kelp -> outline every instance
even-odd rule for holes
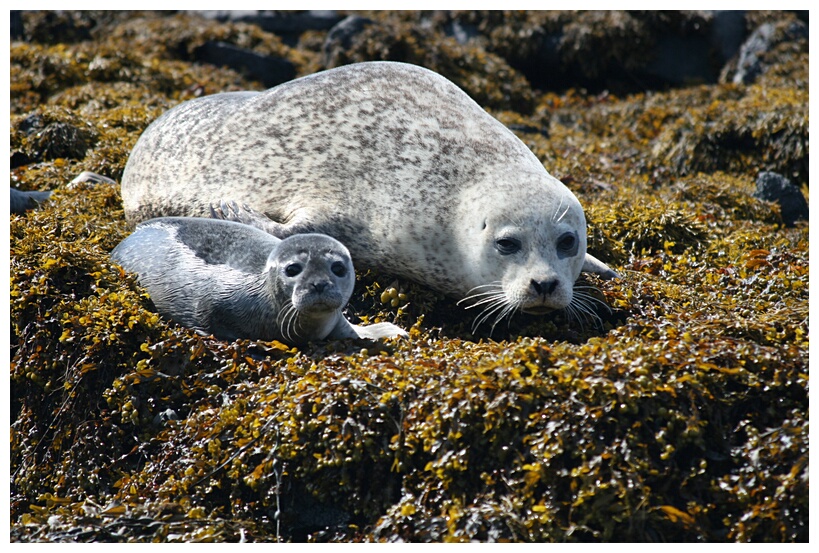
[[[785,228],[776,205],[752,197],[756,170],[781,170],[807,191],[807,84],[799,85],[808,57],[797,48],[772,70],[765,93],[772,116],[762,111],[762,87],[721,85],[627,95],[536,90],[513,78],[524,93],[503,91],[496,69],[481,72],[479,60],[501,63],[515,41],[511,21],[568,23],[573,14],[455,14],[452,20],[476,25],[483,37],[466,47],[441,36],[447,21],[420,29],[421,15],[410,12],[365,14],[377,23],[349,53],[351,59],[413,46],[417,55],[451,51],[469,62],[458,69],[490,107],[582,201],[589,223],[589,249],[623,275],[612,282],[584,274],[577,285],[596,298],[589,318],[526,315],[472,332],[472,314],[448,298],[395,276],[360,270],[347,316],[356,322],[392,321],[410,330],[408,340],[323,342],[296,348],[277,342],[219,341],[161,319],[138,282],[107,258],[111,249],[128,234],[117,185],[67,183],[86,169],[119,179],[131,147],[143,128],[166,109],[197,94],[259,86],[234,71],[190,62],[192,48],[206,40],[221,40],[287,57],[299,67],[321,68],[321,31],[308,31],[294,49],[252,26],[206,22],[189,15],[68,13],[63,15],[25,14],[33,40],[12,43],[12,187],[56,190],[42,208],[10,217],[11,326],[10,531],[12,541],[230,542],[239,541],[808,541],[808,223]],[[753,137],[739,149],[725,149],[723,139],[732,131]],[[573,28],[596,22],[599,16],[585,14]]]

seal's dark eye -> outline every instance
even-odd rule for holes
[[[331,271],[338,277],[343,277],[347,275],[347,267],[341,261],[335,261],[331,266]]]
[[[559,252],[570,256],[576,254],[579,245],[577,235],[572,232],[566,232],[559,237],[557,243],[557,248]]]
[[[507,238],[503,238],[495,241],[495,246],[498,251],[501,255],[508,255],[516,253],[521,250],[521,245],[519,241],[515,239]]]
[[[302,266],[297,263],[292,263],[287,266],[284,270],[285,275],[289,277],[294,277],[298,275],[302,272]]]

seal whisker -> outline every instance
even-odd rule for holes
[[[495,299],[495,302],[489,304],[476,318],[473,323],[472,328],[473,335],[478,327],[499,311],[503,312],[503,309],[509,304],[509,300],[504,296]],[[490,332],[491,335],[495,325],[492,325]]]
[[[478,292],[474,294],[471,294],[462,299],[457,302],[459,304],[471,298],[483,296],[491,294],[501,293],[504,291],[499,287],[494,290],[482,292]]]
[[[477,315],[473,321],[471,329],[472,333],[474,334],[478,327],[495,311],[503,306],[502,300],[497,300],[496,302],[488,306]]]
[[[598,327],[602,328],[602,320],[596,312],[594,308],[594,303],[596,302],[605,306],[610,312],[610,308],[605,303],[584,291],[580,290],[576,290],[571,302],[565,309],[567,313],[568,318],[575,320],[579,323],[582,330],[584,327],[584,321],[591,321]]]
[[[513,302],[508,302],[504,309],[499,313],[494,322],[490,330],[490,337],[494,331],[495,326],[504,318],[507,318],[507,329],[511,323],[511,320],[515,312],[518,308],[517,304]]]
[[[487,303],[505,299],[505,293],[501,291],[497,292],[487,293],[488,297],[484,297],[483,299],[479,300],[468,306],[464,309],[471,309]],[[471,296],[470,299],[477,297],[477,296]]]
[[[483,288],[492,288],[496,290],[502,290],[503,288],[501,281],[496,281],[491,283],[478,285],[468,290],[466,296],[460,300],[456,301],[456,305],[459,305],[464,302],[476,296],[482,294],[472,294],[473,291]],[[491,292],[485,292],[488,293],[493,293]]]
[[[557,215],[563,205],[563,198],[561,197],[558,205],[555,209],[553,214],[551,218],[552,223],[555,223],[557,219]]]
[[[294,333],[296,338],[301,337],[301,333],[299,332],[298,317],[299,313],[297,309],[292,304],[287,314],[287,328],[286,328],[288,340],[293,341]]]
[[[292,336],[290,332],[290,323],[296,311],[296,309],[292,302],[292,299],[287,299],[282,305],[279,313],[277,316],[277,320],[279,327],[279,333],[288,342],[292,341]]]
[[[556,222],[560,222],[565,216],[568,212],[570,208],[570,205],[567,205],[565,209],[561,215],[557,218]]]
[[[605,308],[609,314],[613,313],[611,307],[604,301],[592,294],[585,291],[586,290],[598,291],[597,287],[589,286],[576,286],[574,289],[576,295],[582,300],[586,302],[591,302],[595,303],[600,306]]]

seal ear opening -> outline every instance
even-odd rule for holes
[[[603,278],[608,280],[617,278],[621,278],[619,274],[610,268],[604,263],[588,253],[585,254],[585,260],[582,269],[583,272],[594,273],[599,275]]]

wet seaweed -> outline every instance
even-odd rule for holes
[[[579,321],[565,313],[516,317],[507,325],[471,332],[472,319],[453,300],[393,276],[360,271],[347,316],[366,322],[391,321],[410,329],[409,340],[324,342],[296,348],[276,342],[222,342],[160,319],[137,281],[108,259],[108,253],[128,232],[117,185],[67,183],[86,169],[119,179],[132,145],[144,127],[172,105],[200,94],[260,86],[234,70],[191,62],[195,46],[214,39],[289,58],[304,73],[322,68],[323,31],[305,31],[294,49],[252,25],[210,22],[186,14],[24,13],[28,39],[11,46],[11,186],[56,191],[41,208],[10,217],[11,540],[56,542],[413,541],[808,541],[808,311],[809,257],[808,222],[785,228],[776,205],[751,197],[758,170],[779,170],[808,192],[807,53],[800,44],[780,44],[762,85],[714,85],[630,94],[534,89],[514,69],[526,43],[514,30],[536,35],[566,26],[577,54],[605,45],[610,55],[629,60],[628,40],[656,31],[651,20],[634,14],[369,12],[374,24],[344,53],[346,61],[399,58],[430,66],[455,80],[517,133],[552,173],[576,192],[587,211],[590,251],[613,265],[624,278],[611,282],[584,275],[578,285],[596,298],[596,320]],[[468,45],[443,36],[454,21],[481,31]],[[681,14],[656,25],[682,25],[696,14]],[[756,23],[777,17],[767,12],[748,16]],[[618,23],[599,36],[602,20]]]

